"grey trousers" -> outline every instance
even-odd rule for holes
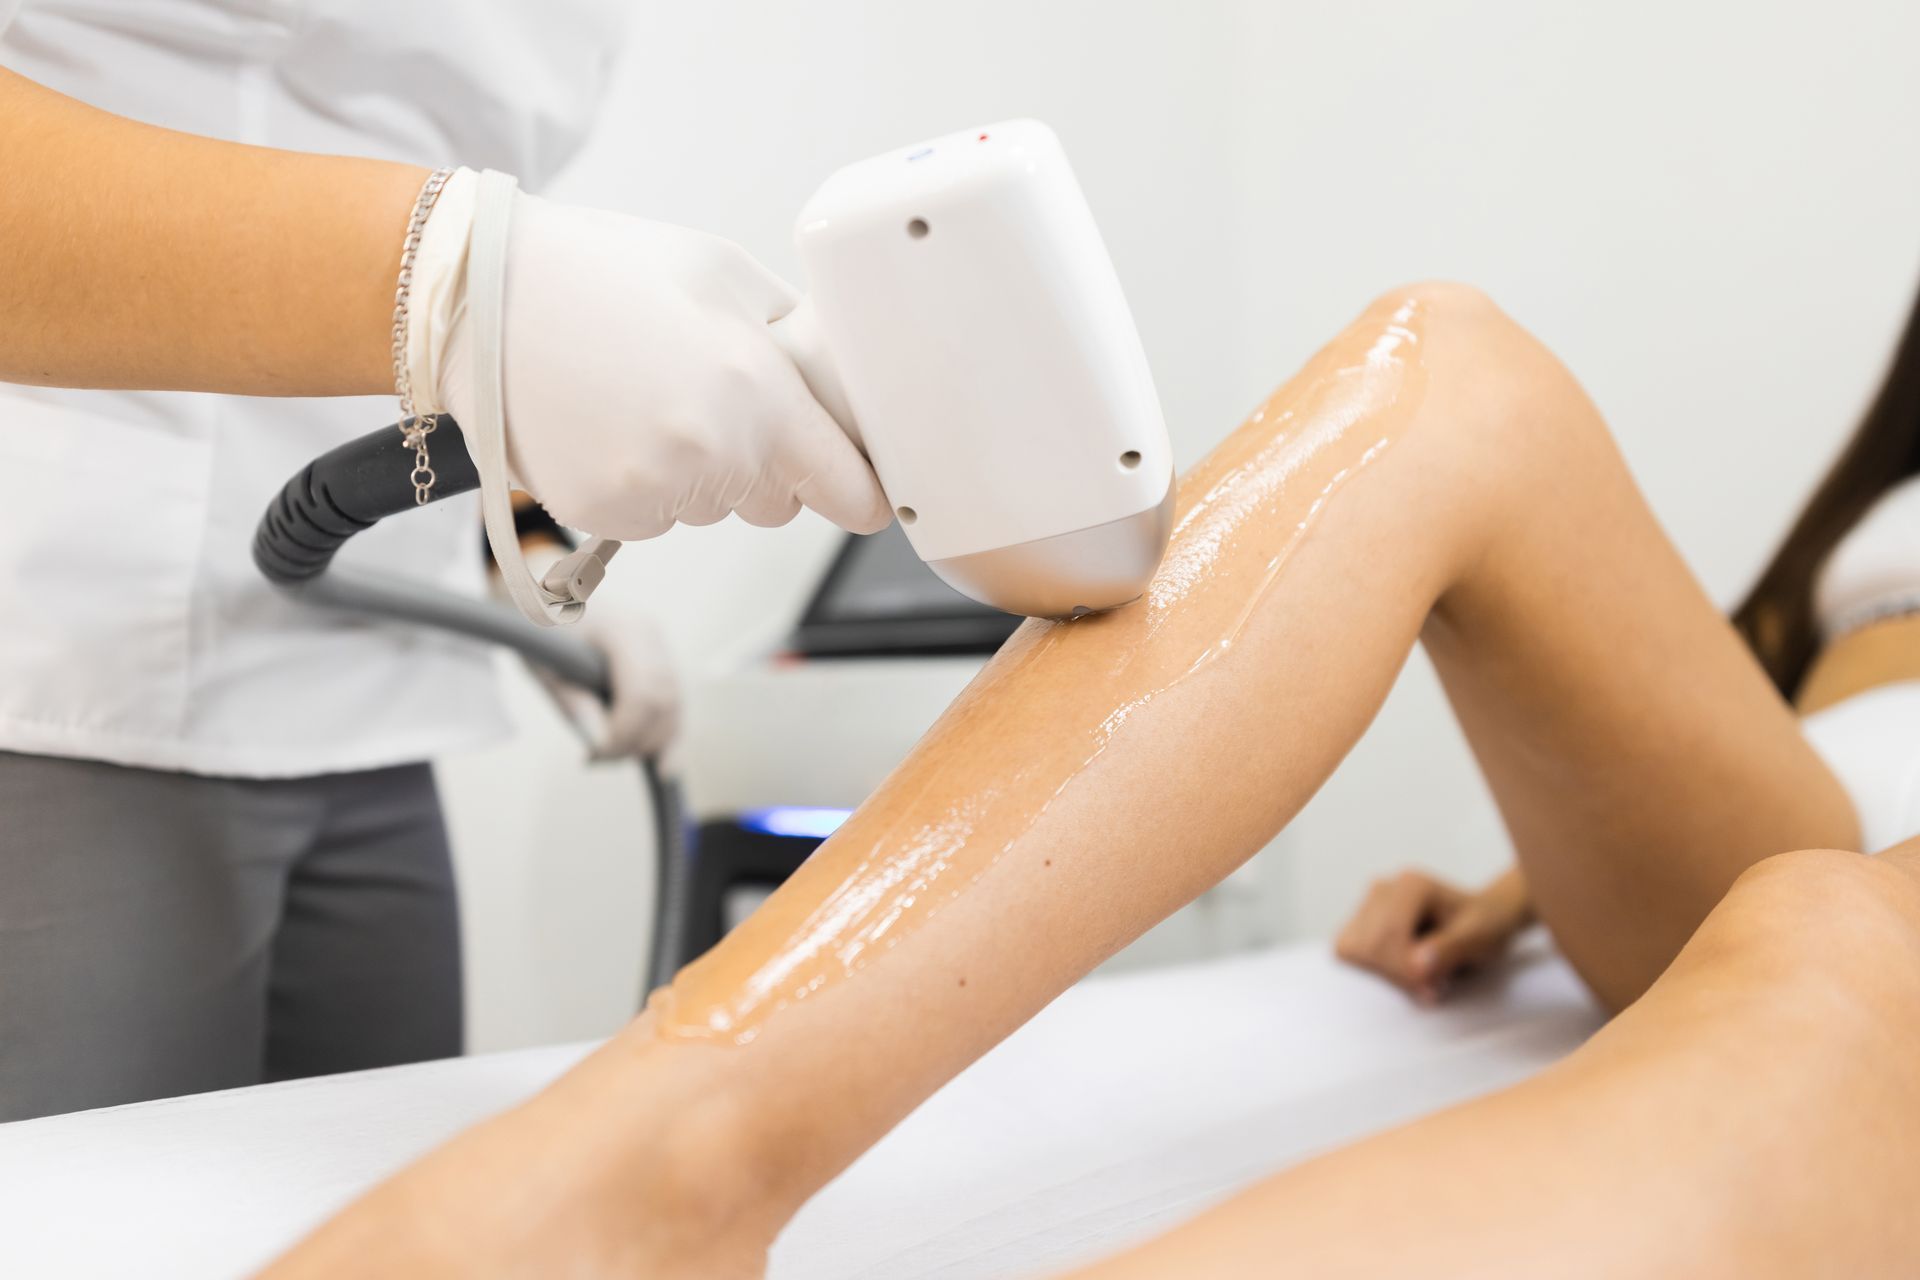
[[[463,1037],[458,922],[448,844],[430,768],[424,765],[288,780],[220,779],[0,752],[0,1121],[276,1080],[457,1055]]]

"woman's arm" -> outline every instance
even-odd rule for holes
[[[351,395],[392,391],[391,324],[402,239],[427,170],[402,164],[271,150],[211,140],[121,120],[0,69],[0,381],[80,387],[195,390],[257,395]],[[609,538],[651,538],[681,520],[707,524],[735,510],[752,524],[782,525],[804,504],[856,533],[881,529],[892,513],[864,457],[812,394],[768,327],[795,304],[792,290],[735,244],[683,228],[520,196],[513,201],[501,354],[509,453],[519,478],[558,519]],[[461,273],[441,271],[438,308],[417,296],[430,285],[416,278],[416,315],[443,312],[445,324],[414,353],[413,382],[421,411],[465,414],[474,385]],[[449,222],[444,207],[427,224],[426,239],[465,250],[468,223]]]
[[[420,167],[375,160],[302,154],[217,141],[141,124],[100,111],[0,68],[0,380],[44,385],[214,391],[258,395],[341,395],[391,392],[390,326],[401,244],[410,208],[427,175]]]

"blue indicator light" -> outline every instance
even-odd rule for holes
[[[824,839],[837,830],[850,815],[851,809],[799,806],[774,806],[743,812],[738,819],[739,825],[746,829],[782,837],[806,837]]]
[[[933,154],[933,147],[924,147],[909,154],[905,159],[909,162],[914,162]]]

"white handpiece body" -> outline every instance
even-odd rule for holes
[[[831,176],[804,208],[795,234],[811,297],[774,329],[823,403],[866,451],[916,553],[948,582],[972,598],[1016,614],[1057,617],[1112,608],[1138,596],[1157,567],[1170,532],[1173,469],[1170,445],[1143,349],[1093,216],[1052,131],[1023,119],[951,135],[862,161]]]

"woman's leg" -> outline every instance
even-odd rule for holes
[[[670,1272],[673,1255],[723,1238],[742,1270],[799,1204],[929,1093],[1106,956],[1224,875],[1284,826],[1364,730],[1416,639],[1425,635],[1503,806],[1542,912],[1589,983],[1614,1005],[1640,994],[1745,867],[1782,849],[1854,842],[1851,808],[1780,701],[1659,532],[1590,403],[1559,364],[1480,295],[1458,286],[1421,286],[1383,297],[1182,483],[1180,527],[1149,597],[1112,615],[1024,628],[860,811],[748,924],[681,976],[649,1014],[536,1101],[455,1142],[318,1236],[302,1260],[323,1268],[333,1248],[361,1257],[382,1237],[455,1259],[474,1246],[539,1269],[563,1246]],[[518,1213],[491,1216],[484,1244],[473,1232],[474,1199],[498,1194],[510,1180]],[[711,1254],[688,1267],[716,1274]]]
[[[1524,1083],[1281,1173],[1144,1247],[1085,1271],[1086,1280],[1176,1276],[1419,1276],[1694,1277],[1911,1276],[1920,1245],[1920,1079],[1911,1068],[1920,1057],[1920,840],[1874,859],[1850,853],[1800,852],[1769,859],[1743,876],[1649,993],[1563,1063]]]

